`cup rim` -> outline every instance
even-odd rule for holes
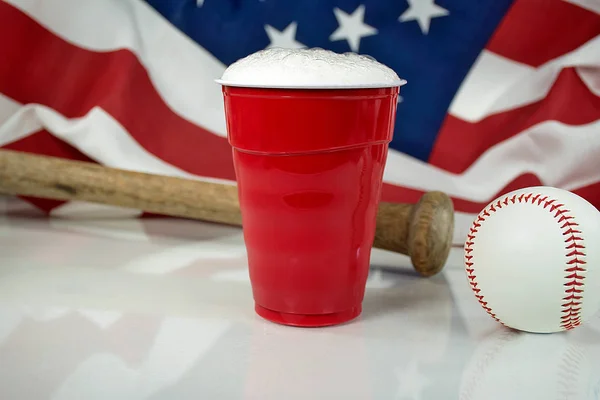
[[[367,84],[359,85],[361,84],[353,85],[317,85],[285,84],[277,85],[279,84],[270,85],[241,83],[225,81],[221,79],[215,79],[214,81],[218,84],[223,86],[236,87],[258,88],[265,89],[321,89],[325,90],[338,89],[368,89],[387,88],[404,86],[407,82],[406,80],[402,79],[398,83],[390,84]]]

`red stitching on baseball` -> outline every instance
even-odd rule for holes
[[[540,194],[529,193],[519,195],[507,196],[490,205],[479,214],[469,230],[468,240],[465,244],[466,259],[465,268],[471,288],[475,294],[478,301],[486,312],[499,323],[504,324],[493,312],[478,287],[472,253],[478,231],[482,223],[494,213],[511,203],[529,203],[535,205],[541,205],[546,210],[550,212],[560,225],[562,235],[566,237],[564,241],[567,260],[564,271],[565,287],[563,302],[561,306],[561,317],[560,326],[567,331],[581,325],[581,304],[585,275],[586,256],[585,247],[579,226],[574,220],[574,216],[569,215],[570,211],[561,203]]]

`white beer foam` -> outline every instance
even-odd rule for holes
[[[402,86],[407,82],[402,79],[390,68],[371,57],[354,53],[347,53],[341,54],[319,48],[301,49],[270,48],[256,52],[233,63],[225,71],[217,83],[230,86],[282,88],[353,88]]]

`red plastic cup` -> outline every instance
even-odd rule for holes
[[[249,272],[256,312],[267,320],[286,325],[312,327],[339,324],[356,318],[361,312],[375,230],[377,212],[388,145],[392,138],[399,87],[348,89],[295,89],[240,87],[223,85],[223,93],[229,143],[232,147],[242,218],[243,232],[249,263]]]

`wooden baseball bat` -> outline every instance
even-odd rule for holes
[[[0,193],[61,200],[77,200],[136,209],[159,214],[207,221],[237,226],[242,226],[242,221],[238,199],[237,185],[211,182],[158,175],[111,168],[88,162],[84,162],[0,149]],[[377,215],[377,223],[373,247],[409,255],[416,271],[423,276],[432,276],[441,270],[445,264],[451,247],[454,224],[454,211],[451,199],[444,193],[435,191],[425,193],[416,204],[380,203]]]

